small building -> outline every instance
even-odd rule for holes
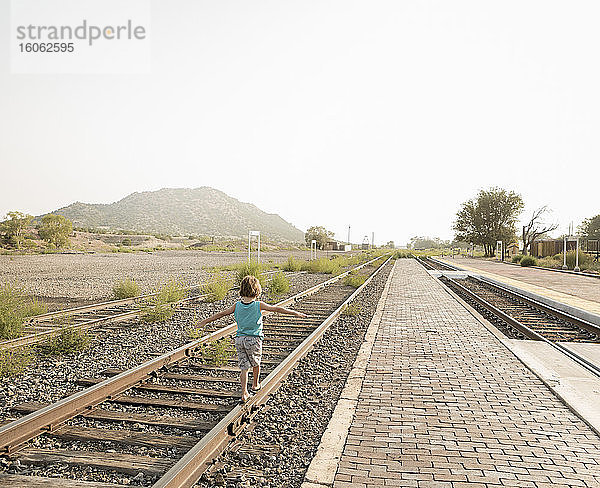
[[[512,243],[506,246],[506,256],[510,258],[511,258],[516,255],[519,254],[520,250],[519,244],[515,242]]]

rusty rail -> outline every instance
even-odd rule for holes
[[[230,440],[248,425],[271,394],[276,391],[298,362],[309,352],[312,347],[322,336],[331,324],[336,320],[347,304],[352,301],[389,261],[391,256],[323,322],[280,364],[263,380],[261,389],[243,405],[238,405],[208,433],[161,478],[154,484],[152,488],[185,488],[192,487],[206,469],[210,460],[214,459],[223,450]]]
[[[108,400],[148,378],[152,372],[187,357],[193,356],[195,350],[205,343],[213,341],[232,334],[236,330],[235,322],[214,332],[146,362],[134,368],[112,377],[12,422],[0,427],[0,453],[10,453],[23,443],[47,431],[51,431],[59,424],[83,412],[90,410],[103,401]],[[297,298],[309,295],[348,275],[351,271],[359,269],[378,259],[377,257],[324,282],[310,288],[278,303],[279,307],[293,303]]]

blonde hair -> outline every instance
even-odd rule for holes
[[[255,298],[259,296],[262,292],[262,288],[259,281],[255,276],[251,275],[246,275],[242,280],[240,286],[240,296],[244,297]]]

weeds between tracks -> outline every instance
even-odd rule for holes
[[[113,287],[113,294],[115,299],[120,299],[131,298],[139,296],[142,293],[139,286],[133,279],[128,278],[116,283]]]
[[[174,313],[174,308],[170,305],[185,298],[186,293],[183,285],[173,280],[171,280],[160,288],[155,295],[147,299],[145,305],[141,308],[140,317],[143,322],[149,323],[162,322],[168,320]]]
[[[23,333],[26,318],[45,313],[47,310],[46,305],[35,299],[27,298],[25,291],[21,288],[10,284],[0,285],[0,338],[6,339],[10,339],[18,337]]]

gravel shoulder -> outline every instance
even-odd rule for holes
[[[49,303],[52,308],[81,305],[109,298],[111,294],[114,283],[127,277],[135,279],[145,293],[170,279],[175,279],[189,285],[207,280],[210,276],[209,268],[216,266],[225,266],[247,261],[247,253],[239,252],[169,251],[160,251],[152,253],[62,254],[28,255],[0,255],[0,283],[12,283],[24,288],[26,292]],[[307,260],[309,253],[301,251],[276,251],[261,253],[261,262],[281,263],[286,261],[290,255]]]

